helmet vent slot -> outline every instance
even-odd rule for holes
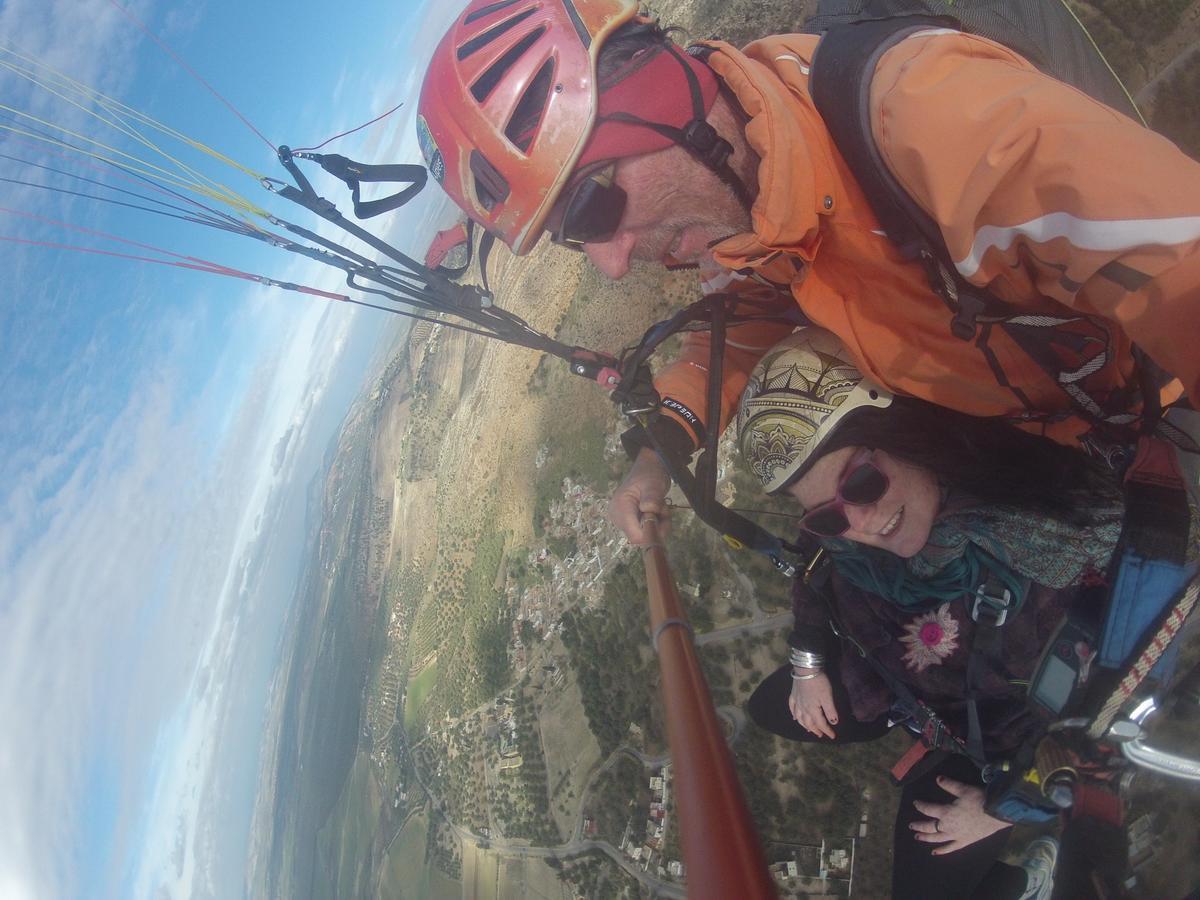
[[[472,12],[463,19],[463,25],[470,24],[492,13],[513,5],[522,0],[498,0],[500,1],[482,7]]]
[[[532,144],[546,109],[547,101],[554,75],[555,64],[553,59],[548,59],[540,68],[526,89],[516,107],[505,130],[505,136],[517,149],[526,154]]]
[[[563,4],[579,37],[584,48],[590,49],[591,41],[591,36],[572,0],[563,0]]]
[[[537,7],[535,6],[509,18],[483,33],[478,35],[459,46],[456,52],[458,61],[462,61],[500,37],[537,12]]]
[[[544,25],[527,34],[511,47],[479,76],[470,89],[472,94],[478,102],[483,103],[491,92],[503,78],[505,74],[535,42],[543,36],[547,30]]]

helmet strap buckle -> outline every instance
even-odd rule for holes
[[[706,166],[714,169],[724,166],[733,152],[733,146],[720,136],[714,127],[705,120],[698,118],[687,123],[682,130],[684,146]]]

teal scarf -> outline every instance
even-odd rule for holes
[[[1088,573],[1102,573],[1108,565],[1120,534],[1123,509],[1119,494],[1096,498],[1098,507],[1090,511],[1091,525],[1074,526],[1048,516],[1004,507],[979,507],[966,497],[948,497],[923,549],[913,557],[905,560],[887,551],[843,539],[823,540],[839,574],[857,587],[877,595],[906,610],[923,611],[975,591],[990,572],[1000,579],[1021,603],[1029,581],[1059,589],[1079,583]]]

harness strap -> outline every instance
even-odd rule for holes
[[[693,118],[681,128],[650,121],[626,112],[616,112],[603,117],[598,121],[617,121],[650,129],[674,141],[711,171],[735,193],[741,203],[748,208],[753,204],[753,197],[746,185],[727,162],[734,149],[705,119],[704,105],[699,80],[671,43],[664,48],[678,61],[684,72],[691,97]]]
[[[711,498],[715,502],[718,462],[717,458],[720,432],[719,424],[711,419],[715,411],[719,417],[723,381],[723,360],[726,337],[726,306],[723,298],[718,297],[710,300],[711,329],[707,400],[707,415],[708,421],[703,449],[696,463],[696,476],[705,498]]]
[[[1200,590],[1200,575],[1197,575],[1187,584],[1167,611],[1159,626],[1144,642],[1143,648],[1089,727],[1087,733],[1090,739],[1099,740],[1106,732],[1122,706],[1130,699],[1154,667],[1156,662],[1170,646],[1195,606]]]
[[[984,675],[1000,662],[1002,647],[1002,629],[1011,611],[1015,611],[1016,603],[1010,590],[994,572],[989,570],[985,581],[976,590],[969,613],[976,624],[968,657],[966,676],[966,691],[968,722],[967,752],[975,759],[985,759],[978,703]]]
[[[643,428],[644,434],[666,468],[673,481],[677,484],[695,513],[700,519],[723,535],[736,548],[747,548],[767,556],[775,567],[787,577],[795,577],[798,569],[784,558],[785,552],[795,552],[795,548],[749,519],[718,503],[707,500],[695,476],[659,443],[652,428]]]
[[[426,184],[428,173],[424,166],[411,164],[370,165],[357,162],[338,154],[324,154],[295,151],[292,156],[316,162],[328,173],[342,181],[350,188],[356,217],[360,219],[366,219],[400,208],[416,196]],[[388,197],[367,201],[360,200],[360,186],[362,182],[386,183],[399,182],[409,182],[409,186]]]
[[[1159,427],[1159,404],[1156,395],[1159,369],[1139,366],[1137,388],[1144,395],[1142,416],[1121,411],[1134,399],[1133,391],[1100,398],[1087,390],[1083,379],[1110,362],[1113,346],[1108,327],[1087,316],[1047,316],[1026,314],[961,276],[948,251],[939,224],[915,202],[906,189],[892,176],[875,142],[870,117],[870,86],[879,61],[888,50],[918,31],[939,27],[963,30],[963,22],[954,18],[896,12],[883,3],[875,12],[882,16],[833,25],[823,34],[817,47],[810,76],[811,97],[837,148],[848,163],[887,236],[905,259],[922,265],[931,288],[953,314],[949,330],[961,340],[974,340],[999,384],[1011,392],[1025,412],[1014,418],[1026,422],[1050,422],[1059,417],[1035,408],[1024,391],[1007,378],[996,354],[988,345],[997,325],[1065,395],[1071,410],[1109,440],[1127,444],[1138,432],[1149,433]],[[1135,362],[1147,361],[1144,353],[1134,348]],[[1158,429],[1165,436],[1178,430]]]
[[[988,765],[985,757],[962,741],[936,712],[918,698],[908,686],[839,626],[826,588],[833,564],[827,559],[806,573],[806,583],[813,592],[824,601],[829,615],[829,624],[835,635],[854,649],[881,679],[895,698],[893,708],[920,733],[919,745],[926,751],[965,755],[982,770]],[[908,774],[928,754],[911,749],[896,765],[903,775]]]
[[[496,240],[496,236],[492,232],[486,231],[481,235],[478,251],[478,262],[480,273],[482,286],[485,293],[491,295],[487,266],[490,255]]]
[[[1191,516],[1183,477],[1175,449],[1165,441],[1149,436],[1139,438],[1135,459],[1125,477],[1126,513],[1124,535],[1128,547],[1144,558],[1162,560],[1182,566],[1186,560]]]
[[[931,751],[922,740],[914,741],[907,752],[892,766],[890,773],[895,783],[902,783],[918,763],[928,755]]]

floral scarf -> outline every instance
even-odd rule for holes
[[[1003,580],[1020,602],[1029,581],[1058,589],[1077,584],[1091,573],[1104,573],[1116,547],[1121,531],[1124,508],[1118,488],[1096,499],[1096,506],[1088,511],[1091,524],[1079,527],[1042,514],[1000,506],[981,507],[969,497],[948,495],[923,550],[906,560],[886,551],[843,539],[829,539],[822,541],[840,574],[855,585],[880,596],[902,608],[915,611],[928,609],[972,591],[985,579],[984,569]]]

